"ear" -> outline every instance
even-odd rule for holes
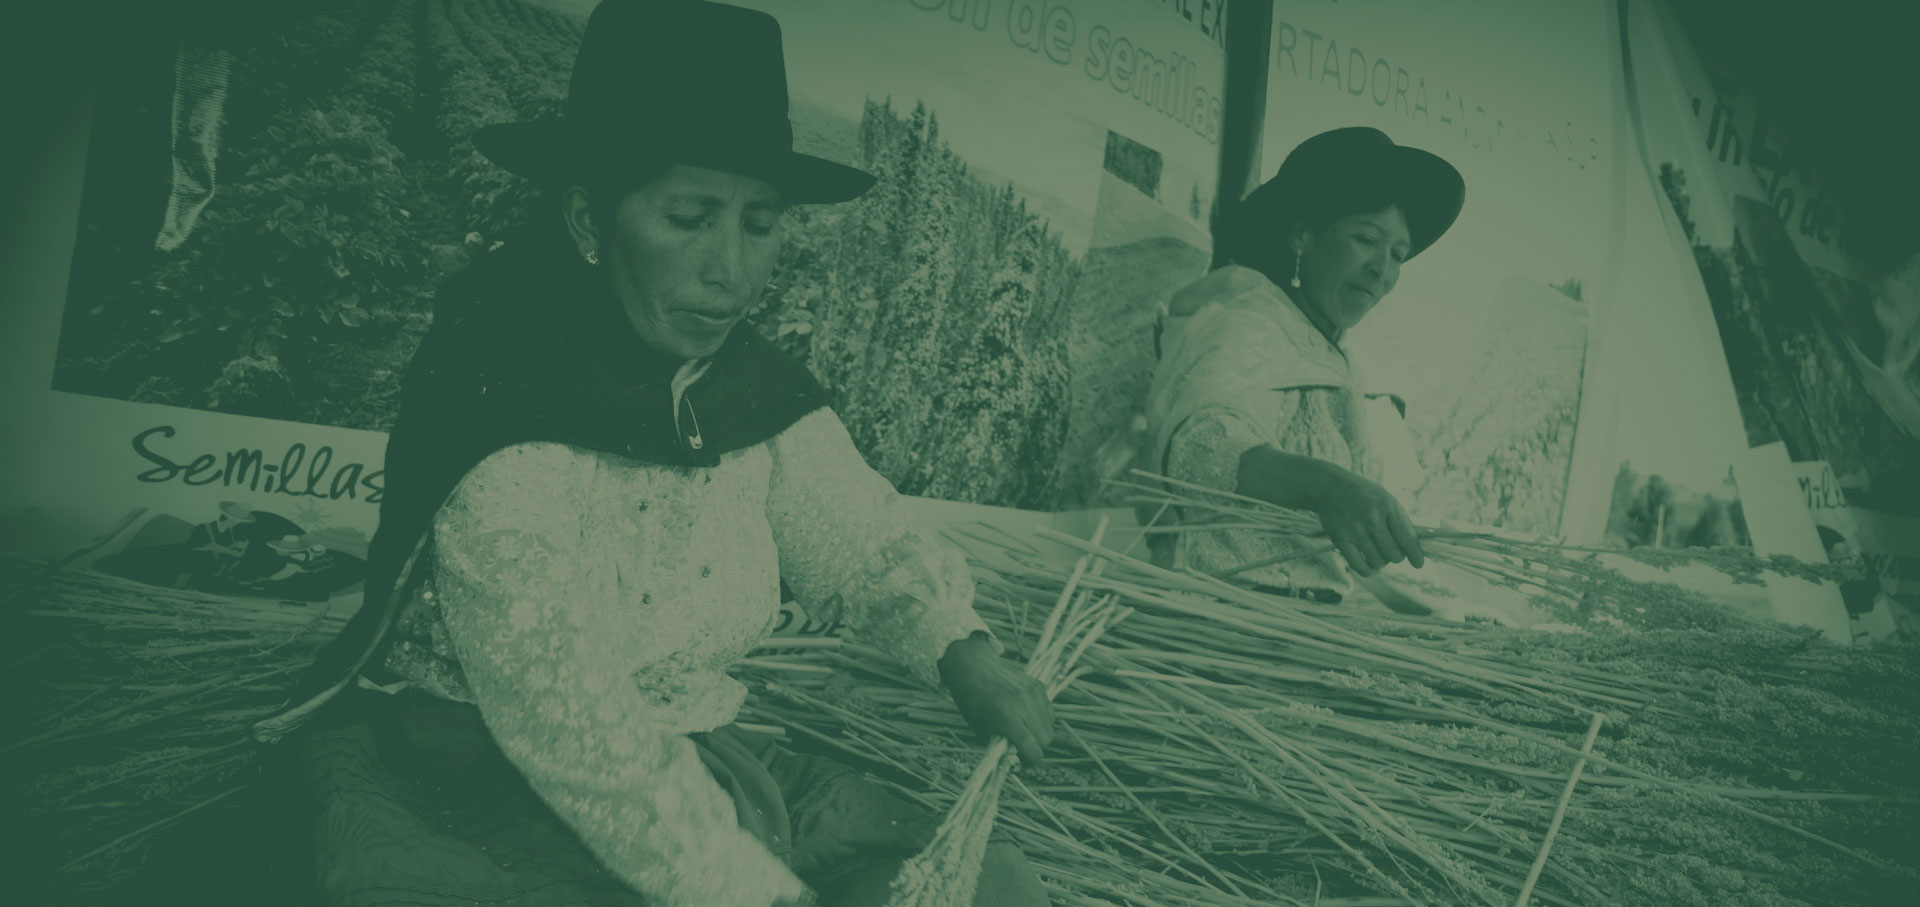
[[[1303,224],[1295,224],[1288,232],[1287,240],[1290,253],[1297,255],[1303,254],[1306,247],[1313,240],[1314,232]]]
[[[602,249],[601,235],[593,219],[586,190],[582,186],[575,185],[568,188],[563,197],[561,207],[562,216],[579,254],[583,256],[590,250]]]

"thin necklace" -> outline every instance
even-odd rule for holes
[[[1292,291],[1285,287],[1281,287],[1282,294],[1309,322],[1329,343],[1335,351],[1345,358],[1346,354],[1339,341],[1339,337],[1330,332],[1322,323],[1322,318],[1316,317],[1317,313],[1294,297]]]

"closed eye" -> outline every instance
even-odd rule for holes
[[[667,220],[679,229],[691,232],[710,226],[710,218],[689,216],[670,216]],[[747,221],[744,226],[745,232],[757,237],[763,237],[771,235],[777,227],[777,223],[761,221]]]

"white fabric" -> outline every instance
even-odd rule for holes
[[[1184,481],[1227,491],[1237,488],[1240,456],[1261,445],[1324,460],[1383,484],[1405,502],[1418,485],[1419,466],[1403,421],[1390,397],[1366,395],[1346,354],[1326,339],[1282,289],[1253,269],[1229,265],[1180,291],[1168,308],[1162,359],[1156,371],[1148,403],[1150,445],[1142,454],[1143,468]],[[1177,543],[1159,545],[1159,556],[1173,564],[1215,574],[1291,551],[1321,546],[1322,542],[1265,532],[1213,531],[1181,533]],[[1313,588],[1353,594],[1352,578],[1336,554],[1327,553],[1248,571],[1235,577],[1237,582],[1286,588]]]
[[[988,629],[971,608],[972,582],[964,557],[918,527],[889,483],[865,465],[836,415],[824,409],[805,418],[767,444],[729,454],[712,470],[661,469],[555,444],[518,444],[488,457],[465,477],[435,522],[435,588],[425,594],[459,663],[462,684],[500,746],[538,792],[608,866],[643,893],[670,907],[763,907],[802,888],[780,859],[738,826],[732,801],[706,770],[686,734],[718,727],[734,719],[746,690],[724,671],[771,633],[783,576],[811,616],[846,622],[861,641],[897,655],[925,684],[938,685],[937,662],[951,642]]]
[[[1150,442],[1148,463],[1156,463],[1164,456],[1173,434],[1193,414],[1211,406],[1242,410],[1264,393],[1312,387],[1348,388],[1352,372],[1345,356],[1328,342],[1276,285],[1257,271],[1236,265],[1217,269],[1176,295],[1166,320],[1162,355],[1149,390],[1147,412]]]

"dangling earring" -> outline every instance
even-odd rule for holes
[[[1290,281],[1290,286],[1295,289],[1300,288],[1300,264],[1302,256],[1297,253],[1294,267],[1292,277]]]
[[[600,262],[597,254],[597,250],[591,249],[585,253],[585,260],[588,264],[597,266]]]

